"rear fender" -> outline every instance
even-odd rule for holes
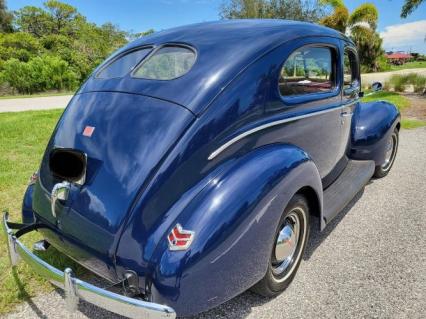
[[[351,141],[351,146],[349,154],[350,158],[358,160],[374,160],[376,166],[384,164],[385,151],[388,139],[400,121],[400,114],[395,105],[385,101],[377,101],[368,103],[359,103],[355,110],[352,124]]]
[[[319,200],[319,207],[322,207],[322,186],[320,177],[316,167],[307,154],[301,149],[291,145],[273,144],[255,150],[234,161],[224,172],[210,182],[180,213],[173,224],[180,223],[184,229],[195,231],[194,241],[188,251],[169,251],[167,237],[170,228],[164,235],[151,259],[153,281],[151,287],[151,299],[173,306],[180,315],[189,315],[213,307],[230,299],[249,288],[263,277],[266,271],[277,224],[286,205],[298,190],[307,186],[315,191]]]

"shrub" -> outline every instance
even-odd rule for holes
[[[426,87],[426,77],[415,73],[409,73],[411,74],[401,75],[393,75],[390,80],[389,82],[389,86],[393,88],[395,91],[402,92],[405,90],[405,86],[408,85],[413,85],[415,93],[422,93],[425,91]]]
[[[42,91],[55,89],[58,90],[72,90],[76,88],[78,84],[78,76],[69,67],[68,63],[59,58],[45,55],[46,56],[36,57],[31,59],[27,62],[22,62],[17,59],[8,59],[3,65],[3,71],[1,75],[1,79],[15,89],[20,93],[29,94]]]

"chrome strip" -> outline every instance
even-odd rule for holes
[[[350,102],[352,103],[345,104],[338,107],[327,109],[320,111],[316,112],[312,112],[307,114],[291,117],[264,124],[244,132],[237,136],[233,138],[221,146],[209,155],[208,160],[212,160],[213,159],[226,149],[233,144],[246,137],[257,132],[268,128],[297,120],[306,118],[323,114],[341,109],[342,109],[353,104],[355,102]]]
[[[20,258],[27,263],[34,271],[48,280],[53,284],[65,291],[66,308],[72,311],[76,310],[77,304],[80,298],[84,300],[114,313],[132,318],[172,319],[176,317],[175,311],[168,306],[127,297],[98,287],[74,277],[72,271],[68,267],[64,272],[55,268],[34,254],[18,240],[8,225],[8,214],[4,213],[2,224],[3,232],[7,235],[8,241],[9,255],[14,267]]]

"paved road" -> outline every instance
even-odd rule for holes
[[[391,77],[392,75],[397,74],[402,75],[412,73],[416,73],[420,75],[426,76],[426,68],[418,68],[416,69],[408,69],[389,72],[380,72],[364,74],[361,75],[361,78],[363,86],[366,85],[370,85],[375,82],[382,82],[383,84],[388,81]]]
[[[426,318],[426,128],[401,132],[400,150],[393,169],[387,178],[371,182],[352,202],[326,229],[323,233],[313,232],[307,253],[296,277],[289,289],[274,299],[265,299],[248,292],[244,293],[220,307],[198,317],[199,319],[216,318],[279,318],[420,318]],[[21,306],[17,313],[11,314],[6,318],[64,318],[64,300],[56,291],[44,297],[34,298],[31,302]],[[75,318],[118,318],[114,315],[83,302]]]
[[[0,99],[0,112],[14,112],[32,110],[54,109],[57,108],[65,108],[68,103],[72,97],[72,95],[65,95],[63,96],[37,97],[29,98]]]

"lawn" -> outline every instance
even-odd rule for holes
[[[373,101],[384,100],[396,105],[401,112],[402,110],[410,105],[410,101],[405,97],[395,92],[383,91],[381,91],[365,97],[361,100],[364,102],[371,102]]]
[[[14,113],[0,113],[0,210],[8,210],[13,221],[20,221],[21,201],[30,175],[37,169],[48,140],[55,125],[63,110],[51,110],[47,111],[37,111]],[[9,265],[5,238],[0,235],[0,314],[11,311],[15,305],[35,294],[36,292],[52,290],[52,286],[33,274],[29,268],[21,263],[14,272]],[[71,265],[77,272],[81,272],[80,268],[52,249],[41,256],[59,267],[66,264]],[[38,239],[37,234],[30,234],[24,237],[24,242],[29,245]]]
[[[402,65],[391,65],[391,69],[389,71],[401,70],[405,69],[424,68],[426,68],[426,61],[414,61],[412,62],[408,62]]]
[[[410,106],[410,101],[405,97],[395,92],[381,91],[383,92],[378,92],[366,97],[361,100],[364,102],[370,102],[380,100],[384,100],[389,102],[397,106],[400,111]],[[402,127],[408,129],[416,128],[419,127],[426,126],[426,122],[424,121],[413,119],[407,119],[403,117],[402,120]]]

